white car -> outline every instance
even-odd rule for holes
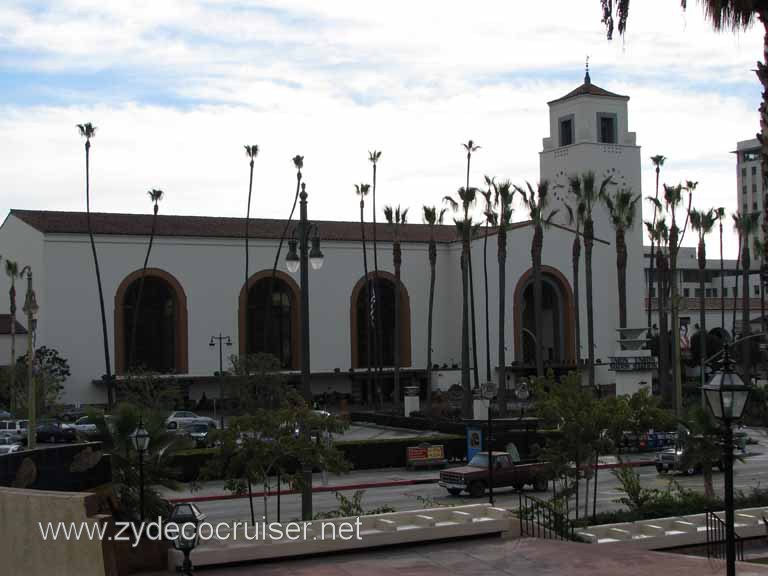
[[[27,434],[28,420],[2,420],[0,423],[0,435],[7,435],[23,442],[25,442],[27,438]]]
[[[204,424],[217,429],[217,422],[213,419],[209,417],[199,416],[193,412],[185,411],[175,411],[166,419],[166,427],[170,430],[178,430],[191,424]]]
[[[97,426],[95,421],[92,417],[88,416],[82,416],[76,420],[73,426],[76,430],[79,433],[87,435],[92,434],[96,434],[98,431]]]
[[[12,436],[5,434],[0,435],[0,455],[9,453],[16,452],[23,450],[23,446],[17,439]]]

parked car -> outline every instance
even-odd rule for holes
[[[194,442],[196,447],[201,448],[207,447],[210,445],[211,441],[210,431],[215,428],[206,423],[195,422],[183,426],[179,433],[187,437]]]
[[[27,441],[27,430],[28,420],[2,420],[0,423],[0,435],[9,435],[15,438],[25,445]]]
[[[55,443],[64,442],[64,443],[77,441],[77,432],[75,428],[67,425],[55,420],[47,420],[40,423],[36,428],[36,437],[38,442]]]
[[[551,475],[548,463],[532,460],[525,461],[520,459],[516,449],[512,452],[493,452],[493,485],[494,489],[502,487],[513,487],[520,492],[527,485],[532,485],[535,491],[546,491]],[[467,466],[440,471],[439,485],[445,488],[452,495],[459,495],[464,490],[474,497],[481,497],[489,485],[489,457],[487,452],[479,452],[470,461]]]
[[[2,434],[4,435],[0,435],[0,455],[16,452],[23,450],[23,445],[15,438],[6,434]]]
[[[169,430],[177,430],[184,427],[186,425],[197,423],[207,424],[216,429],[217,425],[215,420],[209,417],[200,416],[192,412],[186,411],[174,411],[166,420],[166,425]]]
[[[11,413],[4,409],[0,408],[0,419],[10,419],[11,417]]]
[[[96,422],[94,418],[86,415],[79,418],[74,422],[73,426],[76,431],[81,434],[88,435],[93,435],[98,433],[98,430]]]

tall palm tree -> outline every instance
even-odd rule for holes
[[[761,263],[759,275],[761,317],[761,333],[764,335],[759,338],[764,342],[766,329],[766,321],[765,314],[766,310],[765,303],[765,285],[763,281],[763,271],[765,270],[766,262],[766,258],[768,258],[768,243],[765,239],[761,239],[756,236],[753,239],[753,251],[756,259],[758,259]]]
[[[565,204],[568,215],[568,221],[570,225],[574,226],[574,238],[572,244],[572,267],[574,304],[573,309],[574,316],[576,365],[578,370],[580,365],[581,355],[580,304],[580,266],[581,244],[581,229],[584,219],[584,204],[576,200],[574,207],[569,203]]]
[[[249,295],[248,285],[249,273],[249,229],[250,211],[252,196],[252,190],[254,161],[259,151],[258,145],[244,145],[245,152],[249,160],[250,173],[249,178],[249,188],[248,192],[244,234],[245,251],[244,274],[245,306],[245,353],[247,356],[249,349],[250,337],[250,318]],[[246,361],[243,366],[248,366]]]
[[[666,157],[661,154],[650,157],[655,169],[655,195],[654,210],[652,224],[655,228],[659,204],[659,189],[660,169],[664,164]],[[647,307],[647,322],[649,331],[652,326],[652,309],[650,303],[650,297],[654,274],[655,254],[655,244],[652,237],[651,240],[650,269],[648,280],[648,291],[649,303]]]
[[[489,313],[488,290],[487,248],[488,238],[488,228],[493,222],[493,217],[489,218],[489,215],[494,215],[492,194],[495,183],[492,177],[485,176],[484,178],[488,189],[481,192],[485,200],[484,213],[486,217],[485,222],[483,249],[484,292],[485,310],[485,334],[486,340],[485,344],[486,354],[486,381],[491,383],[490,345],[489,334]]]
[[[635,195],[628,189],[616,190],[613,196],[606,194],[603,199],[609,214],[610,219],[615,231],[616,256],[620,327],[625,329],[627,322],[626,278],[627,256],[627,247],[625,239],[626,231],[633,227],[637,212],[636,205],[640,199],[640,195]]]
[[[759,231],[759,212],[749,212],[734,214],[734,224],[739,234],[741,248],[740,260],[743,286],[742,293],[742,329],[741,333],[742,343],[742,377],[748,385],[751,381],[751,341],[747,339],[751,331],[749,321],[749,303],[750,295],[749,276],[751,265],[750,239]]]
[[[475,390],[479,387],[479,371],[477,357],[476,317],[473,274],[472,258],[470,249],[467,259],[468,267],[468,282],[470,294],[471,319],[472,341],[472,360]],[[471,154],[481,148],[479,145],[475,145],[470,139],[467,143],[461,143],[467,153],[466,189],[469,189]],[[474,228],[470,228],[470,235]]]
[[[535,349],[535,358],[537,377],[544,377],[543,350],[543,281],[541,267],[541,263],[543,248],[543,231],[551,222],[554,216],[558,213],[557,209],[547,211],[550,199],[549,194],[549,184],[547,180],[542,180],[535,191],[530,183],[526,182],[527,190],[515,185],[513,190],[522,196],[524,205],[528,211],[534,230],[531,248],[532,265],[534,274],[534,311],[536,338]]]
[[[595,174],[591,170],[579,176],[575,175],[569,178],[569,192],[582,204],[584,233],[587,318],[588,358],[588,382],[591,387],[595,388],[594,355],[594,319],[593,296],[592,255],[594,240],[594,224],[592,214],[593,208],[606,197],[608,187],[612,182],[611,177],[606,177],[597,188],[595,185]]]
[[[364,213],[364,198],[368,195],[370,187],[368,184],[355,185],[355,194],[360,197],[360,219],[363,259],[365,286],[366,318],[367,323],[366,336],[366,350],[367,386],[368,393],[367,397],[369,405],[373,405],[373,385],[371,377],[371,335],[370,330],[371,326],[370,315],[371,302],[370,297],[371,292],[370,287],[371,283],[368,274],[368,268],[365,236]]]
[[[17,262],[5,259],[5,271],[10,280],[11,285],[9,291],[10,306],[9,304],[10,320],[11,348],[10,365],[11,368],[9,372],[10,379],[9,388],[10,404],[11,412],[15,413],[15,404],[16,400],[15,383],[16,351],[15,347],[16,339],[16,295],[15,282],[19,275],[19,270]]]
[[[392,231],[393,245],[393,261],[396,280],[394,313],[395,317],[394,367],[394,388],[393,392],[395,408],[399,413],[400,401],[400,347],[401,343],[400,332],[401,279],[400,272],[402,259],[400,241],[400,230],[402,225],[406,224],[408,208],[401,210],[399,205],[394,209],[389,205],[384,208],[385,217]]]
[[[706,259],[706,251],[705,238],[713,229],[717,220],[716,211],[711,208],[706,211],[694,209],[690,210],[690,221],[692,229],[698,234],[698,243],[697,252],[699,272],[699,319],[700,341],[700,367],[702,378],[705,372],[705,361],[707,357],[707,349],[706,345],[707,333],[705,307]]]
[[[653,239],[657,247],[656,254],[656,276],[655,274],[659,333],[658,338],[658,375],[659,387],[665,403],[671,405],[673,401],[673,392],[669,385],[669,340],[668,321],[666,311],[666,303],[668,287],[668,261],[666,253],[669,242],[669,231],[665,217],[657,218],[655,227],[651,221],[645,221],[646,229],[649,237]],[[659,201],[660,210],[664,210]]]
[[[85,138],[86,174],[86,203],[87,227],[91,246],[99,297],[105,364],[105,374],[103,378],[107,384],[107,397],[108,408],[111,409],[114,401],[114,385],[111,366],[103,292],[100,271],[91,221],[90,204],[89,165],[89,155],[91,144],[91,139],[95,137],[96,127],[89,123],[77,125],[80,135]]]
[[[720,207],[716,209],[716,216],[719,224],[720,256],[720,281],[721,285],[720,288],[721,310],[721,327],[724,332],[725,328],[725,301],[724,278],[723,238],[723,221],[725,217],[725,207]]]
[[[462,331],[461,335],[462,349],[462,374],[461,378],[463,394],[462,401],[462,418],[469,418],[473,417],[473,401],[470,380],[469,341],[469,286],[468,263],[470,248],[470,241],[473,223],[469,211],[476,201],[477,188],[461,188],[457,191],[458,201],[450,196],[444,196],[443,201],[448,204],[454,213],[459,212],[463,215],[461,219],[454,218],[458,233],[462,241],[461,268],[462,294]]]
[[[495,195],[494,204],[498,212],[493,212],[494,224],[498,226],[497,245],[499,273],[498,320],[498,350],[497,399],[497,408],[500,416],[504,418],[507,414],[506,376],[505,332],[506,269],[507,245],[507,229],[510,224],[513,211],[512,204],[515,190],[510,181],[506,180],[494,186]]]
[[[372,285],[371,300],[373,302],[374,312],[373,320],[374,322],[373,339],[374,349],[374,361],[376,368],[375,376],[377,388],[380,392],[382,363],[381,355],[382,327],[380,316],[380,305],[375,293],[378,287],[379,277],[377,242],[377,222],[376,201],[377,179],[377,166],[383,152],[374,150],[369,152],[369,161],[371,162],[373,171],[372,180],[372,205],[373,227],[373,246],[374,268],[374,281]]]
[[[435,227],[442,224],[446,209],[442,209],[438,212],[437,208],[433,206],[423,206],[423,222],[428,225],[430,233],[429,242],[428,255],[430,270],[430,278],[427,341],[427,381],[425,398],[426,402],[426,413],[431,415],[432,399],[432,340],[434,297],[435,289],[437,253],[435,235]]]
[[[156,229],[156,222],[159,208],[157,203],[162,199],[164,194],[162,190],[153,189],[147,192],[153,204],[153,215],[150,238],[142,269],[139,285],[137,298],[134,307],[131,331],[131,343],[128,361],[128,365],[129,369],[134,368],[136,337],[137,326],[142,299],[146,271],[153,244],[154,237]]]

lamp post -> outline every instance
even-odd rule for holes
[[[175,524],[178,530],[176,536],[173,540],[173,545],[175,549],[181,551],[184,555],[184,560],[181,569],[182,575],[191,576],[193,568],[190,558],[190,553],[199,544],[199,534],[198,529],[200,525],[207,517],[192,503],[176,503],[168,519],[169,523]]]
[[[488,485],[489,503],[492,507],[494,504],[494,494],[493,490],[494,480],[494,466],[492,445],[493,423],[492,413],[493,399],[497,390],[496,382],[489,381],[481,385],[481,397],[486,400],[488,405],[487,422],[487,438],[486,442],[488,457],[488,476],[489,480]]]
[[[704,388],[705,397],[714,417],[723,425],[723,450],[725,473],[726,552],[727,576],[735,576],[735,541],[734,518],[733,483],[733,440],[732,423],[741,419],[750,391],[733,369],[733,363],[725,344],[719,370],[715,372],[710,381]]]
[[[36,388],[33,369],[34,361],[33,340],[37,322],[36,316],[39,311],[35,293],[33,289],[33,279],[31,267],[27,264],[21,271],[19,275],[22,279],[26,273],[27,281],[27,290],[23,310],[27,317],[27,359],[28,409],[27,446],[30,450],[36,447]]]
[[[139,462],[139,477],[140,499],[140,509],[139,513],[141,523],[144,519],[144,485],[143,462],[144,454],[149,445],[150,439],[150,435],[144,427],[140,416],[138,428],[130,435],[131,443],[138,454]]]
[[[300,269],[300,283],[301,297],[300,301],[301,335],[301,393],[308,406],[312,407],[312,396],[310,376],[309,293],[309,265],[315,270],[319,270],[323,264],[324,258],[320,248],[320,239],[317,225],[308,221],[307,216],[307,195],[304,183],[302,181],[300,196],[300,219],[297,227],[293,231],[292,237],[289,241],[289,250],[286,256],[286,265],[289,272],[294,273]],[[312,519],[312,469],[307,464],[303,464],[302,509],[302,519],[307,521]],[[303,429],[301,433],[308,436],[309,430]],[[310,239],[310,233],[313,233],[311,240],[311,251],[309,247]]]
[[[219,377],[220,379],[219,396],[220,403],[224,397],[224,386],[223,363],[223,344],[230,348],[232,345],[231,338],[228,336],[224,337],[220,331],[219,336],[211,336],[209,344],[210,347],[216,347],[216,341],[218,341],[219,353]],[[216,409],[215,411],[216,402],[214,398],[214,420],[216,416]],[[221,427],[223,430],[224,425],[222,414]]]

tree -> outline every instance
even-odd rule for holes
[[[394,387],[393,391],[395,408],[399,413],[400,403],[400,361],[401,356],[400,352],[401,340],[400,336],[401,324],[400,314],[401,296],[401,292],[402,288],[400,271],[402,258],[401,254],[400,235],[401,226],[406,224],[408,208],[402,211],[399,205],[393,209],[390,205],[384,207],[384,214],[392,232],[393,244],[393,261],[396,279],[394,312],[395,318],[394,366]]]
[[[473,223],[469,211],[476,201],[477,188],[461,188],[457,191],[458,201],[450,196],[444,196],[443,201],[448,204],[454,213],[461,212],[462,219],[454,219],[459,236],[462,240],[461,268],[462,288],[462,330],[461,334],[462,352],[462,375],[461,379],[463,392],[462,407],[462,418],[469,418],[473,417],[473,401],[470,381],[469,340],[469,289],[468,262],[470,250],[470,242]]]
[[[498,303],[499,307],[498,316],[498,341],[497,408],[501,417],[505,417],[507,413],[506,373],[505,334],[506,269],[507,247],[507,229],[510,224],[513,211],[512,204],[515,190],[509,179],[494,185],[494,205],[499,212],[490,211],[492,223],[498,227],[497,241],[499,288]]]
[[[98,291],[101,317],[103,344],[105,363],[105,375],[103,377],[107,384],[108,401],[107,399],[108,408],[112,407],[114,400],[114,384],[111,367],[110,355],[104,301],[99,265],[91,220],[90,205],[89,164],[89,156],[91,144],[91,140],[95,135],[96,127],[89,123],[77,125],[80,135],[86,139],[85,144],[86,168],[86,204],[87,226],[93,258]]]
[[[578,369],[581,361],[581,320],[579,288],[580,282],[581,228],[584,220],[584,204],[577,201],[575,207],[569,203],[565,204],[568,215],[568,220],[570,225],[574,226],[574,238],[572,244],[572,267],[574,307],[573,305],[575,340],[575,361]]]
[[[658,352],[658,374],[659,384],[663,398],[667,404],[671,405],[673,401],[673,392],[669,385],[669,346],[668,342],[669,338],[666,309],[668,268],[668,260],[665,252],[668,248],[669,238],[669,230],[664,217],[656,220],[655,225],[647,220],[645,223],[648,234],[653,240],[657,248],[656,253],[656,259],[657,307],[659,319]],[[654,202],[661,207],[661,201]]]
[[[738,232],[740,243],[740,262],[743,282],[742,297],[742,324],[741,333],[742,343],[741,347],[742,375],[743,379],[748,385],[751,381],[751,342],[748,338],[750,331],[749,301],[750,295],[749,276],[751,265],[750,238],[759,231],[759,212],[739,213],[734,214],[734,225]]]
[[[616,191],[613,196],[607,194],[602,198],[608,210],[610,219],[615,232],[616,257],[620,328],[626,328],[627,322],[626,278],[627,256],[627,247],[625,239],[626,231],[633,227],[636,216],[636,205],[640,199],[640,195],[633,195],[630,189],[622,189]]]
[[[471,245],[467,252],[468,281],[470,296],[472,340],[472,345],[474,384],[475,388],[479,388],[479,372],[477,358],[477,343],[476,330],[475,307],[474,287],[471,249]],[[475,145],[473,141],[469,140],[466,144],[462,144],[467,154],[466,190],[470,189],[469,181],[470,179],[470,166],[472,153],[481,148],[479,145]],[[466,232],[471,234],[472,228]]]
[[[5,271],[10,280],[11,285],[9,291],[10,333],[11,337],[10,364],[13,368],[16,364],[16,295],[15,282],[19,275],[19,271],[17,262],[5,259]],[[15,390],[15,371],[12,367],[10,371],[10,390]],[[10,395],[10,409],[13,414],[15,411],[15,395]]]
[[[426,413],[431,415],[432,401],[432,339],[433,317],[437,253],[435,235],[435,226],[442,225],[444,216],[446,209],[441,209],[438,214],[437,208],[433,206],[423,206],[423,222],[428,225],[430,233],[428,253],[430,272],[429,303],[428,314],[427,341],[427,366],[426,379],[427,381],[425,399],[426,403]]]
[[[721,326],[722,330],[725,330],[725,297],[724,280],[725,276],[724,271],[723,244],[723,221],[725,218],[725,207],[720,207],[716,209],[716,215],[719,227],[720,252],[719,250],[720,262],[720,277],[721,285],[720,289],[721,307]]]
[[[488,188],[487,191],[481,191],[485,201],[484,211],[485,217],[485,223],[483,247],[484,296],[485,308],[485,336],[486,340],[485,344],[486,358],[486,382],[492,382],[490,360],[489,317],[488,284],[487,255],[488,231],[489,225],[493,224],[493,216],[489,220],[489,215],[493,214],[493,203],[492,196],[495,182],[493,178],[485,176],[485,182]]]
[[[153,216],[150,237],[148,246],[143,265],[139,283],[138,293],[134,307],[131,329],[131,342],[128,363],[129,368],[133,369],[135,361],[135,352],[137,327],[142,299],[146,271],[153,244],[156,228],[156,223],[158,212],[158,202],[162,199],[164,194],[162,190],[154,189],[147,192],[153,204]]]
[[[699,272],[699,344],[700,366],[702,381],[705,373],[705,361],[707,357],[707,335],[705,305],[706,261],[706,251],[705,238],[712,230],[717,220],[716,214],[714,209],[711,208],[705,212],[703,210],[691,209],[689,214],[691,226],[698,236],[698,243],[697,252]]]
[[[253,172],[255,159],[259,151],[258,145],[244,145],[246,155],[249,159],[249,187],[247,199],[247,206],[244,233],[245,252],[244,273],[245,307],[246,311],[245,318],[245,353],[247,354],[249,350],[250,330],[250,319],[249,296],[248,284],[249,274],[249,231],[250,211],[252,196]]]
[[[591,387],[595,387],[594,354],[594,314],[593,291],[592,258],[594,239],[594,224],[592,216],[593,207],[601,201],[607,195],[607,188],[612,182],[611,177],[606,177],[596,189],[594,172],[589,171],[580,176],[576,175],[569,177],[569,191],[576,200],[578,209],[583,215],[585,258],[588,353],[588,382]]]
[[[712,474],[712,463],[719,463],[722,452],[721,440],[722,434],[716,421],[708,408],[698,405],[693,405],[688,411],[682,423],[684,427],[680,432],[681,442],[687,448],[684,452],[686,461],[682,464],[686,468],[695,468],[699,463],[702,467],[705,497],[710,500],[714,500],[715,496]]]
[[[371,298],[374,304],[374,325],[373,337],[375,365],[377,366],[376,377],[377,382],[376,386],[380,394],[382,361],[381,344],[382,338],[379,300],[375,297],[375,289],[378,288],[379,278],[379,274],[377,244],[377,222],[376,201],[377,179],[377,165],[383,152],[374,150],[369,152],[369,161],[371,162],[373,171],[372,180],[372,206],[373,228],[374,282],[372,285],[373,291]]]
[[[46,407],[56,404],[63,390],[63,384],[70,375],[70,367],[68,361],[55,349],[42,346],[35,350],[33,359],[34,379],[36,389],[37,413],[43,413]],[[27,410],[28,402],[26,393],[28,389],[28,355],[24,354],[16,360],[15,373],[13,377],[13,388],[9,388],[9,394],[11,398],[15,398],[17,412],[21,413]],[[10,374],[14,371],[9,369]]]
[[[364,198],[368,195],[370,187],[368,184],[355,185],[355,194],[360,197],[360,219],[365,285],[366,317],[366,344],[367,352],[366,356],[368,401],[369,405],[373,405],[373,384],[371,376],[371,321],[370,317],[371,301],[371,282],[368,273],[367,253],[365,239],[364,210]]]
[[[238,413],[252,413],[260,409],[276,409],[284,403],[286,399],[287,385],[278,358],[271,354],[261,352],[242,356],[233,355],[230,359],[233,373],[236,377],[230,381],[230,389],[228,394],[234,403]]]
[[[538,184],[535,192],[530,183],[526,182],[527,190],[515,185],[513,190],[522,196],[524,205],[527,209],[534,231],[531,248],[532,265],[534,274],[534,310],[536,338],[535,357],[537,374],[540,378],[544,376],[543,357],[543,283],[541,265],[543,246],[543,233],[544,227],[548,227],[554,216],[558,213],[557,209],[547,211],[549,204],[549,184],[547,180],[543,180]]]
[[[655,173],[656,177],[655,182],[654,210],[652,222],[652,226],[655,226],[660,205],[659,198],[659,187],[660,169],[664,164],[666,157],[662,155],[657,155],[650,157],[655,169]],[[648,329],[650,330],[652,326],[652,308],[650,304],[650,297],[654,274],[655,256],[655,249],[656,245],[653,236],[651,236],[650,271],[648,279],[648,293],[649,303],[647,307],[647,313]]]

